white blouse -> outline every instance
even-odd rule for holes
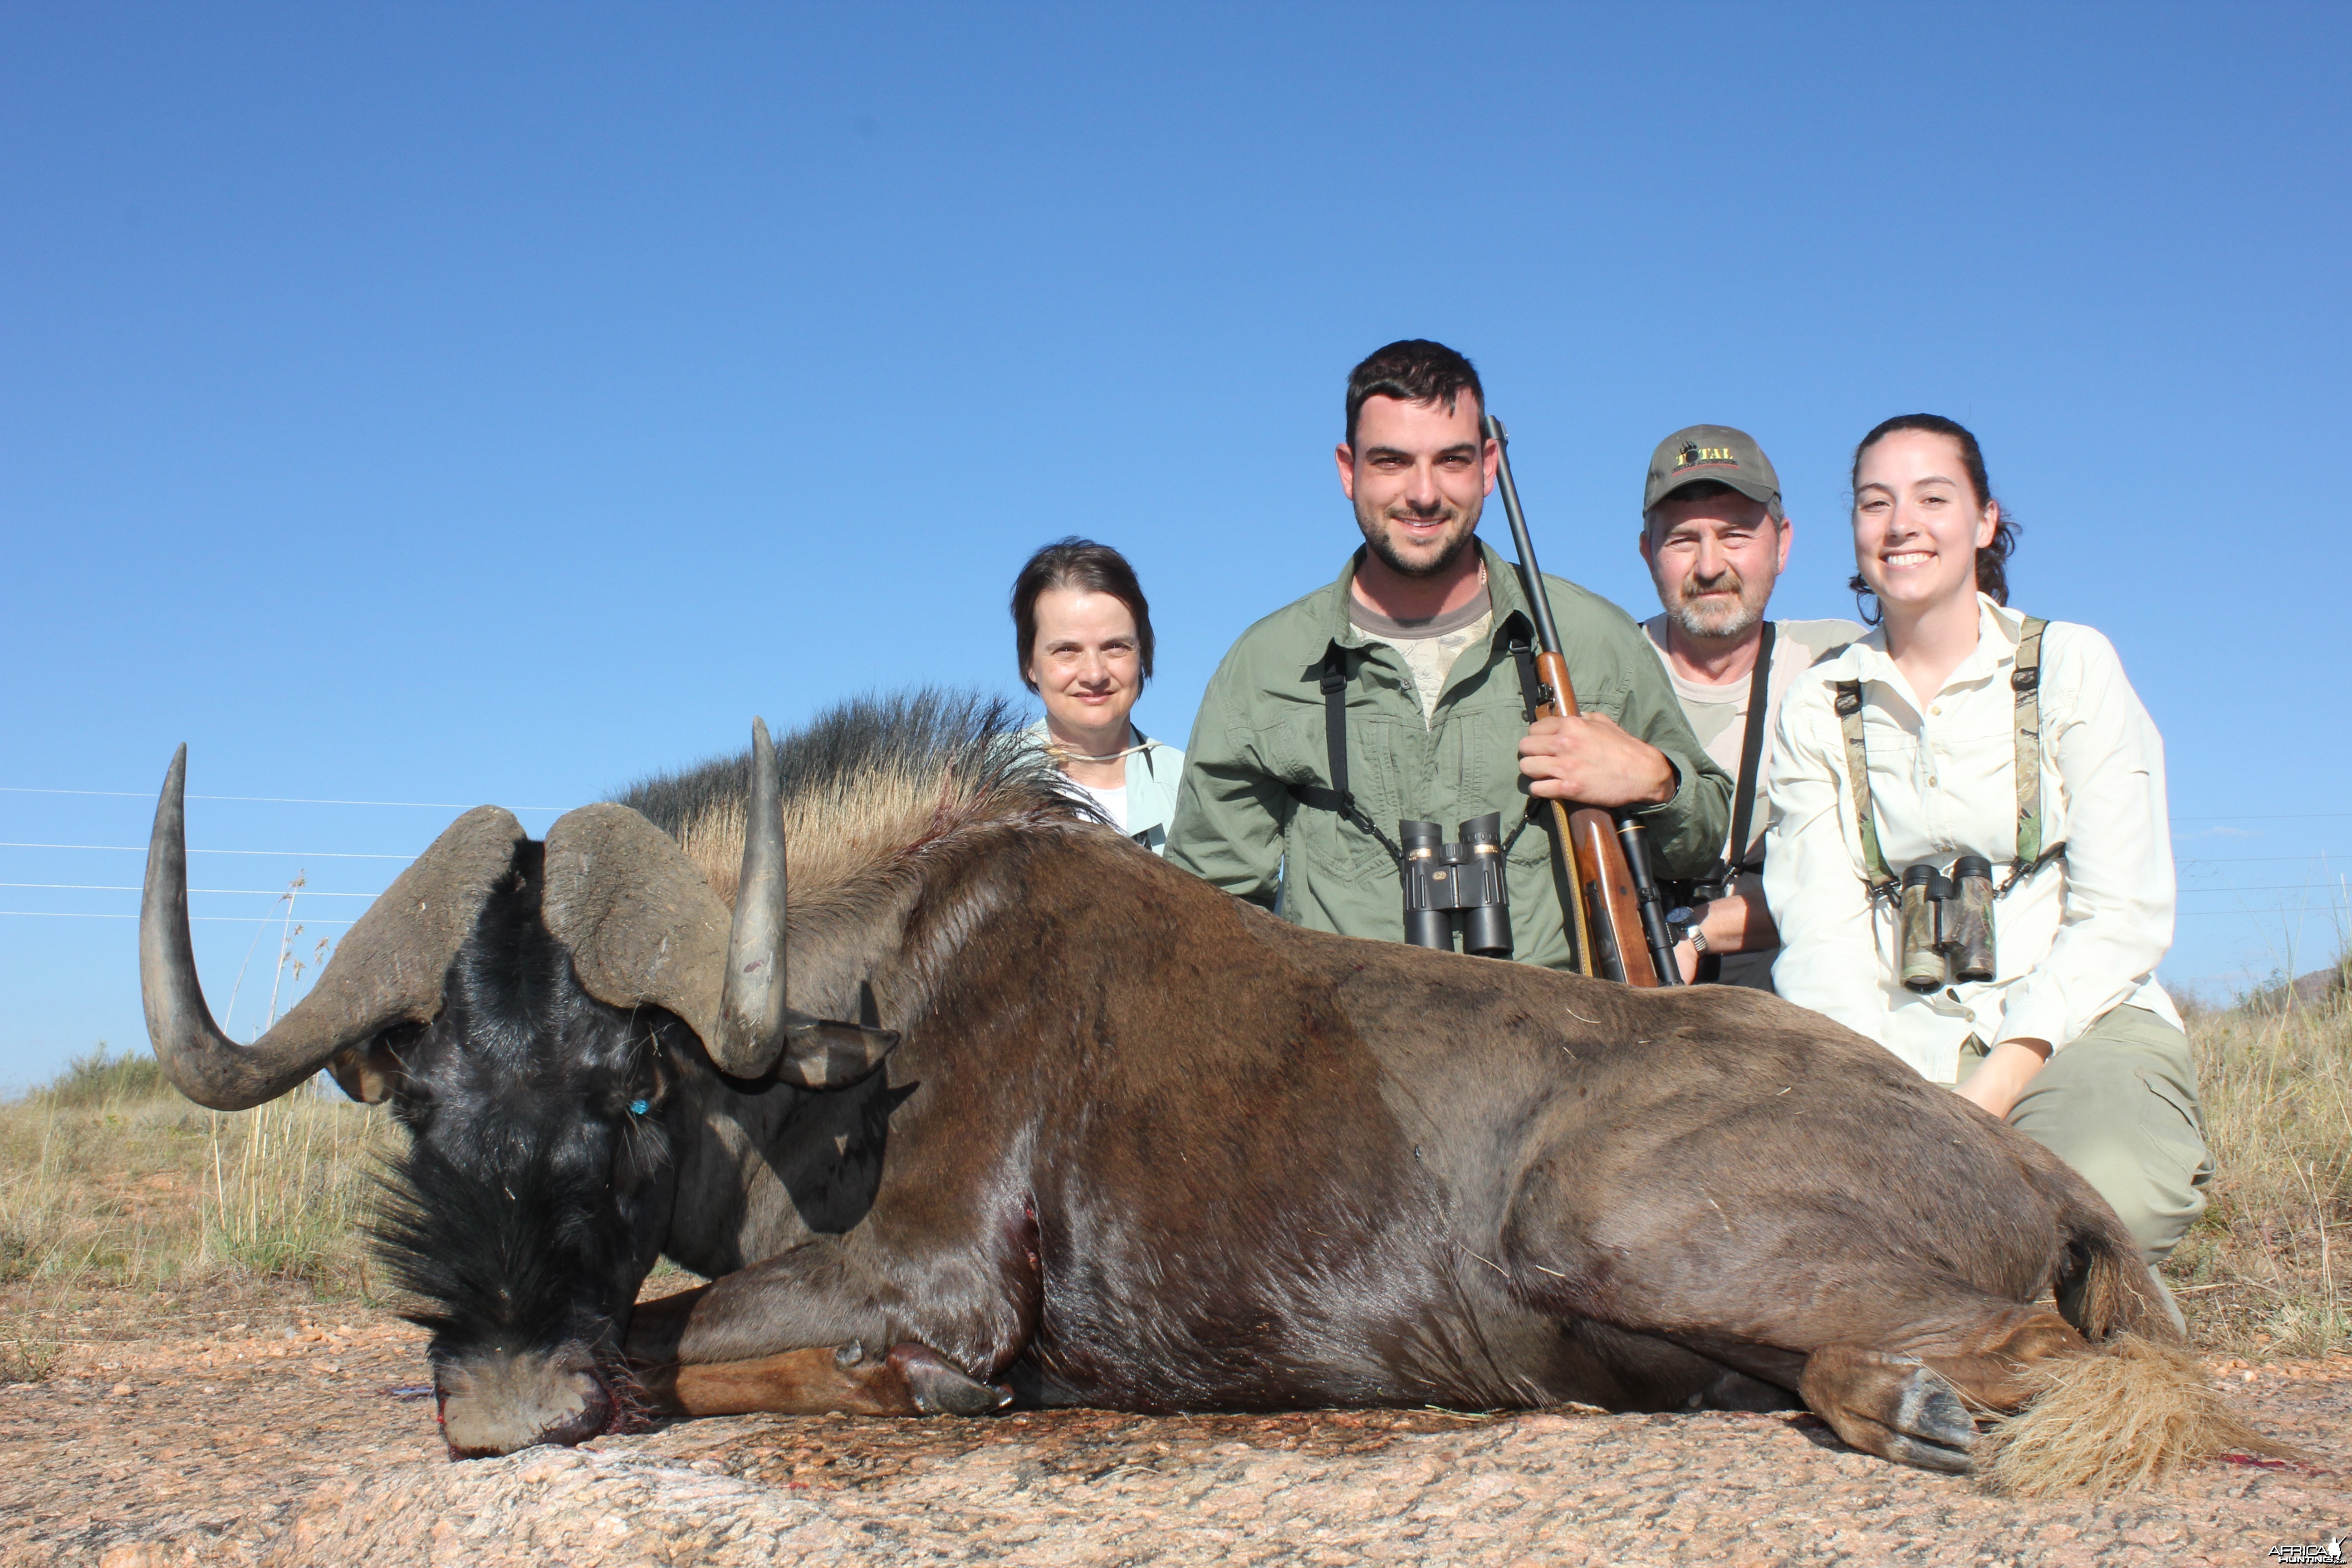
[[[2176,894],[2161,739],[2106,638],[2084,626],[2051,622],[2042,639],[2041,718],[2044,846],[2066,843],[2066,854],[1994,904],[1995,979],[1919,994],[1901,985],[1895,914],[1869,898],[1833,687],[1844,679],[1863,682],[1864,740],[1877,836],[1893,873],[1927,859],[1947,869],[1956,854],[1974,852],[1992,861],[1998,889],[2014,859],[2017,822],[2012,670],[2023,617],[1979,595],[1979,643],[1937,691],[1923,702],[1886,653],[1881,629],[1805,672],[1780,709],[1772,751],[1765,892],[1783,945],[1772,974],[1778,993],[1875,1039],[1935,1082],[1953,1083],[1965,1041],[2038,1038],[2062,1048],[2116,1005],[2137,1005],[2178,1025],[2179,1016],[2152,973],[2171,942]]]

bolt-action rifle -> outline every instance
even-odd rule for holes
[[[1570,807],[1556,800],[1547,802],[1556,867],[1565,881],[1564,897],[1580,972],[1644,987],[1681,984],[1661,891],[1651,871],[1645,828],[1630,810],[1612,815],[1596,807]],[[1580,710],[1509,465],[1507,430],[1500,420],[1488,414],[1482,418],[1485,434],[1497,445],[1501,492],[1537,633],[1538,717],[1573,716]]]

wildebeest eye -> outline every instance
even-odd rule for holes
[[[628,1108],[632,1115],[642,1116],[647,1114],[650,1109],[650,1102],[647,1099],[642,1097],[630,1100]]]

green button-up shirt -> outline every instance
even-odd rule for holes
[[[1299,804],[1289,785],[1329,785],[1321,665],[1335,641],[1346,653],[1349,785],[1360,807],[1393,838],[1400,818],[1439,821],[1450,841],[1460,821],[1499,811],[1507,835],[1530,806],[1516,750],[1528,727],[1521,680],[1505,633],[1528,611],[1517,570],[1481,541],[1496,626],[1487,647],[1463,651],[1429,720],[1402,656],[1353,626],[1347,611],[1360,551],[1332,584],[1255,623],[1233,647],[1209,685],[1192,731],[1166,856],[1173,863],[1311,930],[1401,941],[1402,893],[1399,868],[1380,844],[1334,812]],[[1674,797],[1643,811],[1659,877],[1697,877],[1709,870],[1727,834],[1733,782],[1696,742],[1659,662],[1635,621],[1612,604],[1567,581],[1544,579],[1578,703],[1659,748],[1680,776]],[[1507,864],[1517,959],[1562,968],[1574,959],[1551,869],[1549,828],[1542,816],[1519,836]]]

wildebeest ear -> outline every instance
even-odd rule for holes
[[[327,1066],[339,1085],[352,1100],[369,1104],[380,1103],[391,1096],[403,1070],[397,1054],[383,1036],[380,1035],[341,1049],[331,1058]]]
[[[900,1042],[898,1032],[863,1025],[820,1019],[794,1012],[788,1022],[785,1046],[775,1069],[776,1078],[816,1089],[838,1089],[856,1081],[873,1071]]]

